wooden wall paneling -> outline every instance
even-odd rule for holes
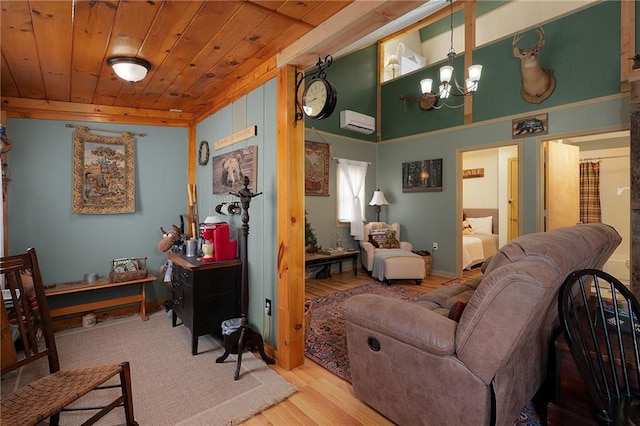
[[[182,68],[174,66],[167,58],[174,50],[183,37],[195,14],[203,7],[204,1],[190,1],[186,2],[163,2],[154,22],[140,50],[140,56],[151,63],[151,69],[146,80],[146,91],[141,94],[136,92],[134,84],[123,88],[123,92],[128,90],[131,95],[135,95],[135,106],[147,108],[154,105],[159,96],[178,75]]]
[[[32,4],[33,10],[38,12],[31,15],[36,44],[41,46],[49,44],[50,48],[37,50],[43,72],[43,77],[48,99],[56,101],[70,101],[69,96],[70,91],[69,66],[71,62],[72,48],[72,32],[66,30],[72,27],[73,9],[73,2],[38,2]]]
[[[631,254],[630,258],[631,266],[631,289],[636,298],[640,298],[640,69],[631,70],[629,77],[629,81],[631,89],[630,108],[630,187],[631,195],[630,206],[631,210],[630,214],[631,218]]]
[[[635,46],[636,27],[635,14],[636,0],[621,0],[621,54],[620,58],[621,64],[621,74],[620,78],[621,84],[621,92],[625,92],[630,90],[629,76],[633,62],[630,58],[633,58],[636,53]]]
[[[187,173],[188,171],[187,182],[188,188],[193,187],[195,192],[195,196],[197,197],[197,189],[196,184],[197,180],[196,173],[196,125],[192,122],[188,127],[188,136],[187,147],[188,151],[187,162]],[[199,212],[193,212],[189,205],[187,207],[187,221],[188,225],[185,233],[192,238],[198,238],[198,234],[199,225],[198,220]],[[192,199],[188,195],[187,200]]]
[[[16,118],[30,118],[64,120],[72,120],[109,123],[124,123],[178,127],[186,127],[195,119],[193,114],[120,107],[99,105],[49,101],[2,97],[1,101],[9,117]]]
[[[232,85],[226,87],[215,93],[207,103],[203,104],[201,112],[196,116],[196,122],[200,122],[212,114],[221,109],[240,97],[245,95],[256,88],[262,85],[272,78],[276,77],[277,72],[275,56],[258,66],[252,73],[247,74],[240,78]]]
[[[466,80],[468,76],[468,67],[473,64],[473,53],[476,43],[476,0],[474,0],[465,2],[464,15],[465,46],[464,59],[464,77],[463,86]],[[464,98],[464,124],[469,124],[473,123],[473,101],[472,97],[466,96]]]
[[[188,71],[193,66],[200,69],[209,67],[201,67],[196,61],[205,61],[210,64],[223,58],[225,54],[229,54],[231,46],[224,46],[215,44],[211,41],[217,38],[217,34],[224,29],[226,23],[243,5],[239,2],[206,2],[185,30],[180,38],[173,48],[171,54],[162,64],[158,64],[158,69],[151,79],[150,83],[158,93],[163,93],[152,104],[140,103],[136,105],[144,108],[155,107],[166,109],[172,108],[183,109],[182,101],[189,101],[188,95],[181,91],[165,90],[178,80],[188,81],[190,86],[195,83],[203,76],[202,72],[196,76]]]
[[[295,111],[295,79],[296,67],[289,65],[278,70],[277,93],[277,177],[276,213],[277,217],[277,314],[277,349],[276,362],[280,367],[290,370],[304,363],[304,249],[303,242],[304,204],[304,120],[294,123]]]
[[[147,33],[155,18],[160,6],[161,2],[119,2],[117,8],[116,19],[113,23],[112,36],[109,41],[107,52],[108,56],[118,56],[137,57]],[[99,78],[99,84],[96,91],[93,103],[106,105],[129,106],[123,104],[114,93],[118,93],[125,86],[138,86],[145,83],[129,83],[118,78],[107,63],[105,58]]]
[[[2,2],[3,13],[6,9],[15,18],[11,20],[1,19],[0,36],[2,43],[3,62],[5,59],[12,64],[20,65],[11,69],[11,75],[20,89],[20,96],[43,100],[45,96],[45,89],[35,43],[33,28],[31,21],[30,6],[29,2],[14,1],[16,2]]]
[[[75,43],[72,55],[70,98],[71,102],[92,103],[96,85],[104,63],[110,32],[115,15],[115,8],[105,2],[77,2],[74,9],[75,19],[73,27],[73,36]]]

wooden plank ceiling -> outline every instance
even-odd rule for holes
[[[275,75],[277,54],[316,29],[339,12],[345,12],[353,0],[305,1],[294,0],[274,1],[133,1],[121,0],[87,1],[83,0],[45,1],[3,0],[1,6],[1,88],[4,111],[22,111],[22,116],[29,116],[29,109],[65,109],[90,114],[135,114],[190,121],[228,104],[245,88],[244,93]],[[105,61],[114,55],[146,59],[152,66],[147,78],[137,83],[126,82],[118,78]],[[422,3],[413,1],[397,2],[394,8],[389,6],[394,2],[381,1],[377,2],[358,2],[369,9],[359,19],[375,16],[378,27]],[[371,3],[381,5],[376,17]],[[320,37],[314,37],[311,42],[319,44]]]

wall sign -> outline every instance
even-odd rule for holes
[[[477,178],[484,177],[484,168],[476,168],[472,169],[468,169],[464,170],[462,175],[463,179],[470,178]]]
[[[238,142],[249,138],[257,135],[257,124],[235,133],[231,135],[214,142],[214,149],[220,149]]]

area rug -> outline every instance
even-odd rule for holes
[[[305,353],[308,358],[347,382],[351,383],[346,336],[346,327],[341,308],[343,302],[354,295],[363,294],[375,294],[413,302],[426,293],[402,286],[394,285],[389,286],[379,282],[373,282],[359,287],[312,299],[310,328],[308,332],[305,347]],[[519,418],[514,425],[521,426],[537,426],[541,424],[540,416],[536,413],[533,403],[529,403],[521,412]],[[442,284],[449,285],[463,280],[455,279]]]
[[[345,323],[341,310],[342,302],[355,295],[362,294],[375,294],[410,301],[414,301],[425,293],[420,291],[397,285],[388,285],[375,281],[359,287],[312,299],[310,330],[307,334],[305,346],[306,357],[312,360],[339,377],[351,383],[351,378],[348,366],[346,331]]]
[[[171,319],[162,312],[151,314],[149,321],[142,321],[138,315],[116,319],[109,319],[90,328],[75,328],[56,333],[56,340],[62,369],[126,361],[130,361],[135,418],[140,425],[227,425],[236,424],[285,399],[297,389],[250,352],[243,353],[240,380],[234,380],[237,355],[230,355],[224,363],[216,364],[214,360],[224,352],[218,341],[209,335],[199,337],[198,355],[191,356],[191,334],[185,326],[171,327]],[[1,380],[3,393],[16,386],[15,381],[24,383],[47,372],[46,361],[42,360],[39,370],[22,371],[20,375]],[[119,408],[111,412],[100,424],[109,425],[121,425],[125,423],[123,410]],[[66,425],[80,424],[87,414],[61,413],[60,424]],[[90,401],[84,400],[84,406],[91,405]],[[101,396],[91,396],[92,401]]]

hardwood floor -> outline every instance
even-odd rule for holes
[[[241,423],[246,426],[261,425],[391,425],[394,424],[357,399],[353,394],[352,385],[306,358],[304,365],[289,371],[276,366],[271,366],[276,372],[298,387],[298,391],[286,400]],[[360,269],[356,277],[351,270],[340,273],[336,273],[330,278],[321,280],[311,279],[306,280],[305,297],[309,299],[359,286],[371,282],[372,278]],[[414,281],[397,281],[392,285],[401,285],[427,292],[437,288],[452,278],[427,276],[418,287]],[[479,267],[471,271],[465,271],[464,280],[480,274]]]

